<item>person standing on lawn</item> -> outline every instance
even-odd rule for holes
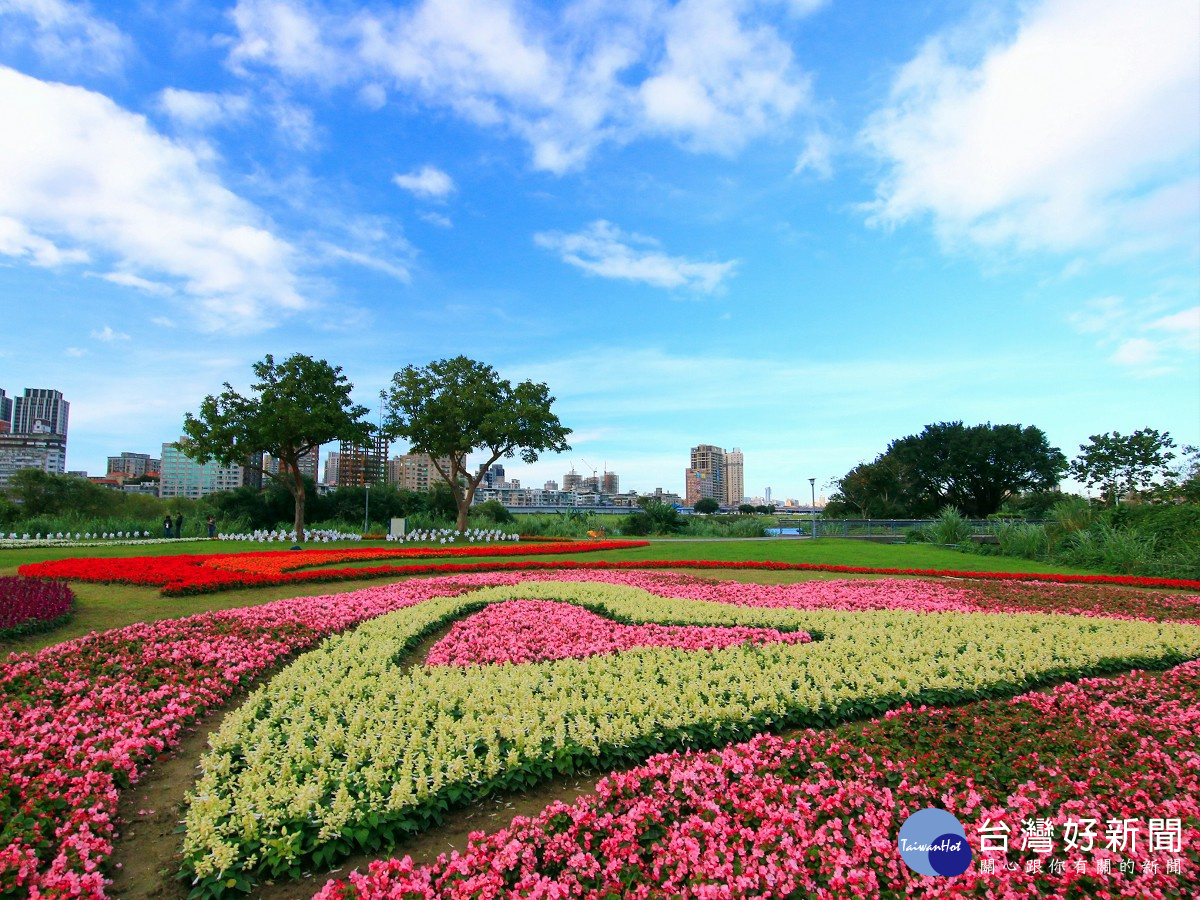
[[[183,521],[183,517],[182,514],[178,514],[175,520],[174,537],[177,539],[181,537],[181,533]]]

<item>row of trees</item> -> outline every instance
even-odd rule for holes
[[[389,388],[381,393],[386,414],[381,426],[385,437],[407,439],[412,452],[428,454],[447,483],[455,503],[457,527],[465,531],[472,499],[488,468],[500,459],[518,455],[525,463],[533,463],[543,451],[564,452],[571,449],[565,438],[571,433],[551,410],[553,400],[546,385],[525,380],[515,386],[487,365],[461,356],[418,367],[410,365],[395,374]],[[290,492],[294,506],[293,529],[303,541],[308,490],[299,471],[300,457],[326,443],[343,440],[369,446],[376,431],[364,418],[368,410],[349,399],[353,387],[340,368],[298,353],[278,365],[270,354],[254,366],[253,396],[243,396],[225,382],[222,394],[205,396],[197,415],[185,414],[183,450],[195,460],[242,464],[262,452],[279,461],[278,472],[257,469]],[[482,450],[488,460],[474,470],[467,465],[468,454]],[[445,468],[439,459],[450,459]]]
[[[894,440],[874,461],[861,463],[833,483],[836,489],[825,512],[829,516],[858,516],[868,518],[926,518],[949,506],[972,518],[983,518],[1024,497],[1047,495],[1053,497],[1060,480],[1068,474],[1089,487],[1097,487],[1106,505],[1115,505],[1122,496],[1157,488],[1160,495],[1196,500],[1200,484],[1197,448],[1184,447],[1182,465],[1171,465],[1179,458],[1171,435],[1147,428],[1127,436],[1116,432],[1092,436],[1072,462],[1035,426],[983,424],[969,427],[960,422],[928,424],[921,433]]]

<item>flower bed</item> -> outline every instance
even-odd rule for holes
[[[639,572],[505,573],[422,580],[339,595],[295,598],[251,608],[125,628],[65,643],[31,655],[12,655],[0,668],[0,896],[104,896],[103,868],[110,853],[118,792],[138,778],[160,753],[176,744],[189,724],[226,700],[244,682],[278,665],[282,659],[317,642],[322,636],[394,609],[488,585],[503,586],[526,580],[564,579],[621,583],[669,596],[689,594],[739,605],[754,599],[740,583],[711,584],[682,575]],[[801,610],[820,605],[849,610],[1036,611],[1036,588],[1023,585],[981,585],[965,583],[863,580],[756,587],[757,601],[768,612],[778,606]],[[1078,600],[1050,599],[1050,612],[1075,603],[1098,616],[1110,596],[1123,615],[1139,618],[1171,617],[1176,604],[1197,600],[1152,592],[1085,587],[1060,589],[1078,594]],[[1129,747],[1128,757],[1152,775],[1163,762],[1152,745],[1157,733],[1147,724],[1148,748]],[[1169,697],[1159,697],[1164,723],[1177,714]],[[1013,599],[988,592],[1020,588],[1023,596]],[[1136,780],[1114,789],[1114,793],[1136,793]],[[1180,789],[1197,793],[1192,782],[1179,778]],[[1004,631],[1003,620],[992,616],[993,631]],[[1034,735],[1039,721],[1023,717]],[[736,608],[723,624],[738,624]],[[1114,779],[1130,770],[1113,765]],[[795,648],[808,652],[825,642]],[[1194,697],[1181,710],[1196,710]],[[1029,753],[1029,738],[1020,749]]]
[[[995,615],[887,609],[868,612],[788,608],[789,594],[751,585],[736,586],[781,602],[756,606],[675,599],[616,584],[542,581],[484,588],[462,597],[432,601],[373,620],[303,656],[256,693],[213,736],[187,816],[184,859],[201,895],[221,895],[223,885],[267,877],[297,876],[308,868],[328,865],[354,852],[369,852],[436,822],[447,809],[499,790],[524,788],[554,774],[622,766],[673,747],[714,746],[782,727],[821,726],[882,712],[906,702],[947,703],[1014,692],[1046,681],[1143,665],[1163,666],[1200,656],[1200,629],[1196,626],[1030,614],[999,621]],[[568,601],[622,621],[683,623],[819,632],[825,639],[807,644],[770,643],[694,651],[658,646],[587,658],[504,666],[406,666],[403,651],[442,623],[472,612],[483,604],[520,600]],[[914,605],[923,589],[941,602],[942,586],[911,581],[905,588]]]
[[[0,578],[0,639],[51,628],[63,621],[70,615],[74,601],[74,594],[66,584],[61,582],[50,582],[10,576]]]
[[[1085,681],[1003,702],[980,702],[953,709],[904,708],[861,726],[801,733],[795,740],[766,736],[716,752],[660,755],[634,770],[609,776],[575,804],[554,803],[535,819],[522,817],[495,834],[473,833],[467,850],[442,855],[434,866],[416,867],[409,858],[371,864],[369,872],[329,883],[315,900],[457,900],[461,898],[725,898],[969,896],[1014,899],[1034,896],[1194,898],[1200,883],[1200,728],[1200,663],[1189,663],[1167,673]],[[908,814],[933,806],[946,809],[961,821],[976,859],[961,877],[935,878],[915,874],[901,861],[895,837]],[[1060,849],[1069,823],[1090,820],[1098,831],[1094,840],[1049,855],[1037,841],[1033,826],[1043,826]],[[1177,821],[1179,849],[1149,846],[1147,827]],[[984,835],[1006,834],[1007,851],[983,849]],[[1141,840],[1125,841],[1127,821],[1139,828]]]
[[[787,643],[809,643],[812,637],[802,630],[786,633],[773,629],[738,627],[671,626],[654,624],[628,625],[608,619],[573,604],[541,600],[512,600],[493,605],[455,624],[449,633],[429,650],[426,665],[465,665],[539,662],[604,654],[639,648],[670,647],[690,650],[723,648],[740,644]]]
[[[572,542],[566,550],[562,544],[408,548],[372,548],[296,551],[256,551],[248,553],[114,558],[73,558],[32,563],[19,567],[18,574],[33,578],[50,578],[102,583],[116,583],[159,587],[164,595],[192,595],[241,588],[304,582],[325,582],[438,571],[436,566],[394,566],[298,572],[294,570],[317,565],[376,559],[413,558],[460,558],[486,556],[534,555],[594,552],[647,546],[646,542],[620,541]]]
[[[136,781],[147,764],[179,740],[182,729],[225,700],[245,682],[333,631],[432,596],[462,590],[449,583],[416,582],[381,593],[368,590],[346,595],[289,599],[262,606],[131,626],[59,644],[34,654],[12,654],[0,669],[0,812],[4,841],[0,848],[0,895],[104,897],[102,865],[111,853],[118,791]]]

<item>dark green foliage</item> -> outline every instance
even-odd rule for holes
[[[705,514],[710,514],[718,512],[720,508],[720,504],[716,499],[708,497],[702,497],[696,501],[693,508],[696,513]]]
[[[526,380],[514,386],[490,366],[461,356],[432,362],[423,368],[410,365],[395,374],[390,389],[384,393],[387,403],[386,432],[409,441],[412,453],[424,453],[433,458],[455,499],[458,530],[466,530],[471,500],[488,467],[500,459],[517,455],[526,463],[536,462],[541,452],[564,452],[571,449],[565,438],[571,433],[550,410],[553,400],[546,385]],[[474,470],[468,470],[467,456],[474,451],[483,451],[488,460]],[[450,459],[450,471],[441,471],[441,458]]]
[[[270,354],[252,368],[258,381],[252,387],[257,396],[243,398],[228,382],[220,396],[208,395],[201,404],[198,416],[185,413],[184,438],[179,445],[189,456],[203,463],[213,459],[223,464],[242,464],[259,472],[285,488],[293,499],[293,527],[301,542],[304,538],[305,507],[308,494],[299,467],[299,457],[331,441],[345,440],[360,444],[368,443],[372,429],[361,419],[368,409],[353,404],[349,397],[353,387],[340,368],[298,353],[277,365]],[[267,472],[254,456],[265,452],[279,462],[278,472]]]
[[[970,518],[983,518],[997,511],[1005,501],[1016,494],[1052,490],[1067,467],[1066,457],[1056,448],[1050,446],[1044,433],[1034,426],[984,424],[968,427],[959,422],[929,424],[921,433],[895,440],[872,463],[861,463],[836,482],[837,491],[827,515],[849,513],[868,518],[932,517],[948,505]]]

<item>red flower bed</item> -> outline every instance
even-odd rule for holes
[[[52,624],[70,613],[75,596],[66,584],[61,582],[49,582],[9,576],[0,578],[0,637],[36,630]]]
[[[18,571],[23,576],[161,587],[161,594],[172,596],[198,594],[238,588],[307,582],[332,582],[367,578],[507,570],[520,571],[561,569],[635,570],[642,569],[705,569],[815,571],[849,574],[873,574],[948,577],[990,581],[1101,585],[1200,590],[1200,580],[1172,579],[1129,576],[1038,573],[982,572],[950,570],[882,568],[764,561],[662,560],[609,561],[576,561],[572,560],[413,564],[290,572],[285,569],[351,559],[496,556],[577,553],[648,546],[648,542],[622,541],[574,542],[566,552],[561,545],[443,548],[392,550],[385,548],[319,551],[270,551],[212,556],[190,555],[101,559],[76,558],[23,565]]]
[[[160,587],[163,595],[185,595],[298,582],[334,581],[394,574],[410,574],[437,570],[424,566],[410,566],[292,572],[288,570],[329,563],[369,559],[422,558],[464,558],[485,556],[534,555],[591,552],[649,546],[645,541],[581,541],[572,543],[566,550],[562,544],[549,544],[395,549],[387,548],[299,551],[263,551],[233,554],[189,555],[113,558],[70,558],[23,565],[18,570],[22,576]]]

